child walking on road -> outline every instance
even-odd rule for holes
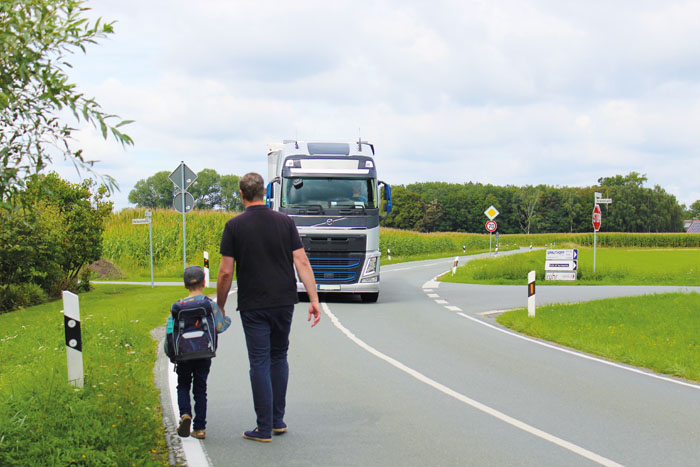
[[[181,360],[176,360],[176,372],[178,376],[177,392],[180,417],[177,432],[179,436],[184,437],[192,436],[198,439],[206,439],[207,384],[207,380],[211,365],[211,357]],[[216,334],[223,332],[231,325],[231,319],[224,314],[214,302],[202,293],[205,286],[205,276],[203,268],[199,266],[190,266],[184,270],[184,283],[189,292],[189,296],[173,304],[173,308],[186,309],[191,305],[198,303],[210,304],[213,317]],[[172,314],[168,319],[167,328],[172,331],[174,324],[174,318]],[[195,415],[193,420],[190,396],[191,387],[194,400],[194,411]]]

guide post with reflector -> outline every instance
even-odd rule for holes
[[[452,276],[454,276],[455,275],[458,264],[458,257],[455,257],[454,260],[452,270]]]
[[[536,303],[535,296],[535,291],[536,271],[533,270],[528,273],[528,316],[533,317],[535,316]]]
[[[63,291],[64,318],[68,379],[69,383],[82,389],[84,380],[83,373],[82,345],[78,296],[68,291]]]
[[[209,287],[210,278],[209,265],[209,256],[207,251],[203,251],[204,258],[204,262],[205,282],[205,287]]]

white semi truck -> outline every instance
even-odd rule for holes
[[[282,143],[270,143],[267,148],[268,170],[267,202],[269,206],[290,216],[295,222],[314,273],[319,292],[359,294],[364,302],[375,302],[378,298],[380,283],[379,223],[391,210],[391,187],[378,179],[373,145],[362,140],[352,143],[329,143],[292,141],[286,140]],[[306,292],[302,282],[297,280],[298,293]]]

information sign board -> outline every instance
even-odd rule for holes
[[[576,272],[545,272],[545,280],[573,281],[577,280],[577,276]]]

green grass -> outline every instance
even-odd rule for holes
[[[539,284],[584,285],[675,285],[700,286],[700,249],[640,249],[596,248],[596,272],[593,274],[593,248],[579,248],[578,280],[574,282],[562,281],[544,281],[545,250],[541,250],[520,254],[471,261],[459,267],[454,276],[446,275],[440,278],[445,282],[495,284],[526,284],[528,271],[535,270]]]
[[[700,293],[672,293],[637,297],[607,299],[577,304],[541,306],[537,308],[535,318],[528,317],[526,308],[502,313],[496,320],[501,324],[522,333],[613,360],[640,367],[645,367],[657,372],[700,382]]]
[[[155,386],[153,373],[157,342],[149,335],[152,329],[164,325],[171,302],[186,295],[185,288],[114,285],[97,285],[94,291],[80,295],[80,310],[83,341],[84,387],[79,390],[67,383],[66,354],[61,300],[0,315],[0,398],[4,401],[0,410],[0,465],[119,465],[167,465],[167,455],[158,390]]]

